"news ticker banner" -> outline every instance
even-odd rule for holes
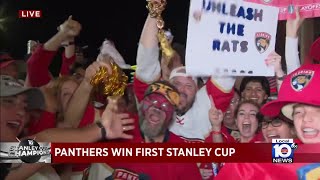
[[[33,163],[37,162],[54,163],[95,163],[118,162],[126,162],[130,163],[139,162],[143,163],[154,162],[164,163],[173,162],[183,163],[188,162],[201,162],[205,163],[216,162],[240,162],[255,163],[259,162],[288,163],[305,163],[320,162],[320,144],[308,144],[298,145],[294,143],[292,139],[280,139],[268,144],[266,143],[237,143],[233,144],[217,143],[185,143],[181,144],[169,143],[81,143],[39,143],[34,140],[25,140],[19,143],[1,143],[1,163],[12,162],[18,162]]]

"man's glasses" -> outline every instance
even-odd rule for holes
[[[283,121],[279,119],[275,119],[271,121],[263,121],[262,124],[262,129],[264,129],[268,128],[269,124],[270,124],[274,127],[280,127],[282,125]]]

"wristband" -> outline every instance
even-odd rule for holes
[[[105,127],[103,126],[101,122],[98,122],[96,123],[97,125],[101,130],[101,137],[102,135],[101,139],[102,141],[106,141],[107,140],[106,135],[107,134],[106,131]]]

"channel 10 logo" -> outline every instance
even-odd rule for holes
[[[297,144],[293,142],[293,139],[272,139],[272,162],[275,163],[293,163],[293,157],[294,151],[297,147]]]

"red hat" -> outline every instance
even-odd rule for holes
[[[5,53],[4,54],[0,54],[0,69],[5,67],[11,64],[12,63],[16,62],[15,61],[11,56],[8,55],[10,54]]]
[[[310,49],[310,53],[309,53],[311,57],[317,61],[320,61],[320,37],[315,41],[314,41]]]
[[[311,64],[302,66],[287,76],[284,80],[282,84],[278,95],[278,99],[270,102],[264,105],[260,110],[262,114],[266,116],[273,117],[280,115],[280,109],[283,115],[292,120],[293,105],[300,103],[312,105],[316,106],[320,106],[320,65],[315,64]]]

